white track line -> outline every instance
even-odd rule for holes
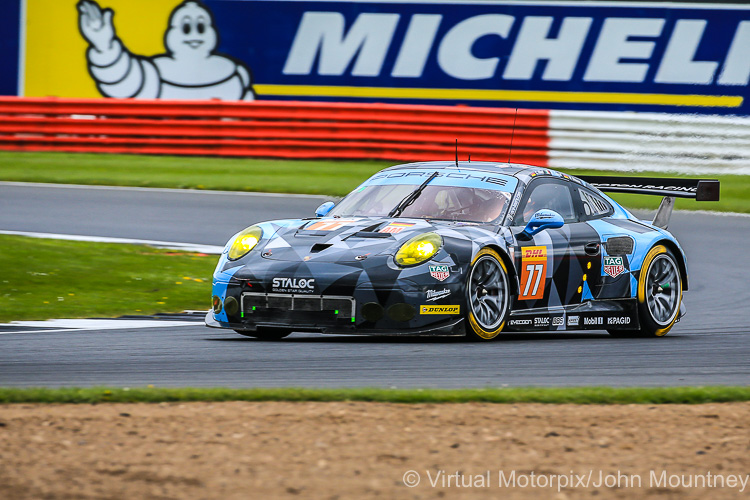
[[[38,328],[34,330],[25,330],[0,332],[0,335],[35,333],[68,332],[98,330],[137,329],[144,328],[163,328],[189,326],[202,326],[203,322],[195,321],[147,320],[96,319],[95,319],[55,319],[44,321],[15,321],[4,324],[0,324],[0,326],[11,326],[31,328]]]
[[[37,187],[42,187],[68,189],[105,190],[123,191],[146,192],[181,194],[215,195],[238,196],[297,198],[316,199],[331,199],[336,197],[320,195],[295,194],[279,193],[229,191],[188,189],[172,188],[160,188],[117,186],[85,185],[26,182],[4,181],[0,181],[0,186]]]
[[[136,244],[168,249],[172,249],[187,252],[192,252],[218,255],[222,253],[224,247],[220,246],[206,245],[188,243],[135,239],[76,235],[17,231],[0,230],[0,234],[23,236],[37,238],[66,240],[71,241],[81,241],[107,243],[130,244]]]

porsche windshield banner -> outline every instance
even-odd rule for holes
[[[746,102],[750,72],[750,5],[613,2],[535,2],[485,1],[471,2],[223,0],[188,1],[172,0],[25,0],[20,31],[20,72],[5,72],[0,87],[5,93],[21,81],[20,94],[32,96],[255,99],[295,99],[429,103],[567,109],[629,110],[749,115],[750,105]],[[17,15],[9,0],[0,9]],[[0,36],[14,36],[12,29]]]

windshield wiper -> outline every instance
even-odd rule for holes
[[[428,178],[417,188],[402,200],[388,215],[388,217],[397,217],[409,206],[419,197],[422,192],[433,179],[439,175],[440,172],[436,171]]]

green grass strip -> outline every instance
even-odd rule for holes
[[[0,322],[60,318],[113,317],[126,314],[145,315],[161,312],[178,312],[190,309],[209,309],[211,300],[211,276],[219,256],[179,252],[136,245],[81,242],[0,235]]]
[[[145,388],[0,388],[0,404],[25,403],[55,403],[78,404],[107,403],[211,402],[238,401],[261,402],[268,401],[313,402],[357,401],[391,403],[501,403],[590,404],[695,404],[750,401],[750,387],[717,386],[697,387],[635,388],[589,387],[575,388],[492,388],[470,389],[395,389],[361,388],[335,389],[271,388],[238,389],[220,388],[158,388],[149,386]]]
[[[407,162],[389,161],[326,161],[267,159],[131,155],[39,152],[0,152],[0,180],[95,185],[178,188],[258,192],[296,193],[344,196],[377,171],[388,166]],[[750,213],[750,176],[736,175],[690,175],[691,178],[714,178],[721,181],[721,202],[698,202],[688,199],[677,199],[676,208],[686,210],[706,210]],[[616,194],[612,197],[628,208],[656,209],[662,198],[654,196]],[[654,172],[631,173],[614,171],[569,169],[570,175],[627,175],[651,177],[685,177],[678,174]]]
[[[319,194],[338,196],[342,197],[378,170],[399,162],[366,161],[320,161],[238,158],[135,155],[77,153],[0,152],[0,180],[73,184],[173,188],[258,192]]]

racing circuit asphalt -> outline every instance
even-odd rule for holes
[[[641,386],[683,385],[750,384],[750,327],[745,320],[750,299],[750,217],[680,212],[674,214],[670,228],[683,244],[689,259],[690,287],[684,298],[688,314],[665,339],[613,339],[604,332],[570,332],[562,334],[509,334],[494,343],[465,343],[451,339],[345,337],[297,334],[278,342],[262,342],[226,331],[207,329],[198,318],[186,324],[183,316],[171,326],[167,317],[163,327],[133,328],[141,319],[114,329],[79,329],[0,325],[0,386],[187,386],[265,387],[280,386],[332,387],[380,386],[393,387],[571,386],[578,385]],[[315,197],[137,189],[117,189],[0,183],[0,230],[87,235],[221,245],[235,232],[258,220],[309,216],[325,198]]]

